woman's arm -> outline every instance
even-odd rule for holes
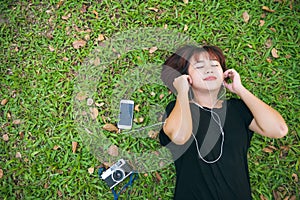
[[[280,114],[275,110],[255,96],[241,84],[240,76],[235,70],[231,69],[225,72],[223,76],[228,77],[233,81],[229,84],[225,82],[225,86],[232,92],[236,93],[245,103],[250,110],[254,117],[254,118],[249,126],[249,129],[264,136],[272,138],[280,138],[285,136],[288,132],[288,128],[284,120]]]
[[[176,144],[181,145],[187,142],[189,139],[192,133],[192,121],[189,102],[188,95],[190,79],[191,78],[187,75],[183,75],[175,79],[173,84],[176,89],[178,94],[177,97],[175,105],[173,109],[168,117],[165,122],[163,129],[165,133],[171,140],[173,142]]]

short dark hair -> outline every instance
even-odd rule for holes
[[[223,70],[224,71],[228,70],[227,69],[225,61],[225,57],[222,51],[219,47],[215,46],[210,46],[208,45],[200,47],[193,45],[185,45],[181,47],[177,50],[177,51],[167,58],[163,65],[161,76],[162,81],[174,92],[175,91],[173,87],[173,80],[177,77],[184,74],[188,74],[188,69],[190,64],[190,60],[194,55],[204,53],[208,53],[209,57],[212,59],[216,59],[220,64]]]

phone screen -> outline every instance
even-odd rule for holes
[[[132,125],[133,114],[134,104],[132,103],[122,102],[121,100],[120,107],[120,113],[119,118],[118,127],[124,129],[130,129]]]

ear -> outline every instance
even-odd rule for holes
[[[187,78],[190,85],[194,84],[193,83],[192,79],[190,75],[189,74]]]

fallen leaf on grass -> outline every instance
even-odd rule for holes
[[[74,44],[72,44],[75,49],[78,49],[85,46],[86,45],[86,41],[82,40],[77,40],[72,43]]]
[[[276,32],[276,29],[272,27],[268,29],[272,31],[272,32]]]
[[[141,105],[137,104],[136,104],[134,108],[135,111],[138,112],[140,111],[139,106]]]
[[[118,155],[118,147],[115,145],[111,145],[108,149],[108,154],[112,156],[117,157]]]
[[[275,10],[273,10],[266,6],[262,6],[262,10],[266,11],[267,12],[275,12]]]
[[[275,58],[279,58],[278,52],[274,47],[271,51],[272,56]]]
[[[151,8],[147,8],[152,11],[157,12],[160,10],[154,7],[149,7]]]
[[[184,31],[187,31],[188,30],[188,26],[186,25],[184,25]]]
[[[270,145],[270,146],[263,148],[263,151],[267,153],[271,153],[275,150],[277,150],[277,148],[273,146]]]
[[[298,178],[298,175],[294,173],[292,174],[292,178],[297,184],[299,180]]]
[[[0,169],[0,180],[3,176],[3,174],[4,174],[2,169]]]
[[[134,118],[134,122],[138,123],[142,123],[144,120],[144,118],[142,117],[138,117],[140,118]]]
[[[95,107],[91,108],[90,109],[90,114],[92,119],[95,120],[98,116],[99,113],[97,108]]]
[[[64,20],[68,20],[71,16],[71,13],[70,13],[67,15],[62,16],[63,21]]]
[[[50,47],[48,47],[51,52],[55,51],[55,48],[50,45],[48,46]]]
[[[148,132],[148,136],[153,139],[154,139],[158,136],[158,132],[151,130]]]
[[[74,141],[72,143],[72,152],[75,153],[77,148],[78,143]]]
[[[263,26],[265,23],[265,21],[264,20],[260,20],[260,22],[259,26]]]
[[[58,150],[60,147],[57,145],[56,144],[53,148],[53,150]]]
[[[93,174],[94,172],[94,167],[90,167],[88,170],[88,172],[89,174]]]
[[[159,183],[160,182],[162,178],[158,172],[155,172],[156,179]]]
[[[114,125],[109,123],[107,125],[106,123],[103,127],[103,129],[108,131],[111,132],[118,132],[118,128]]]
[[[250,18],[250,17],[247,11],[245,11],[242,15],[245,23],[248,23]]]
[[[3,136],[3,140],[6,142],[9,141],[9,137],[8,134],[4,134]]]
[[[15,156],[17,158],[21,158],[22,156],[20,152],[17,152]]]
[[[17,125],[21,124],[21,120],[19,119],[15,119],[17,120],[13,120],[13,124]]]
[[[189,3],[189,0],[183,0],[184,3],[187,4]]]
[[[1,102],[2,107],[3,106],[7,104],[8,100],[9,99],[3,99]]]
[[[158,48],[155,46],[153,48],[152,46],[149,50],[150,55],[151,54],[155,52]]]
[[[272,45],[272,40],[271,39],[267,39],[267,41],[265,43],[266,48],[270,48]]]
[[[57,195],[60,197],[64,196],[63,195],[63,193],[59,190],[57,190]]]
[[[91,11],[93,12],[93,15],[94,13],[97,20],[98,18],[98,12],[95,10]]]
[[[260,200],[268,200],[266,197],[261,194],[260,196]]]

